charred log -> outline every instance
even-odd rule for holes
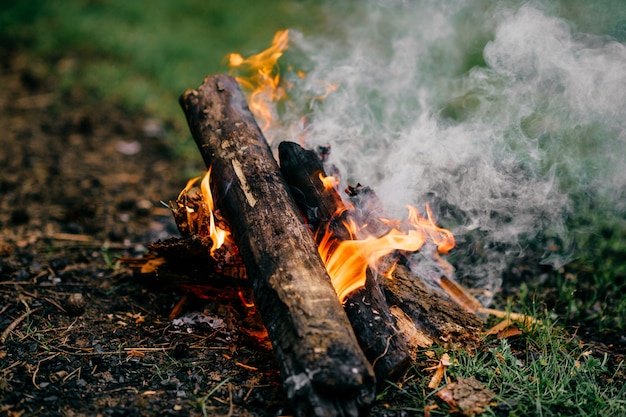
[[[376,275],[372,270],[368,270],[365,286],[354,291],[347,297],[344,303],[344,308],[346,312],[361,346],[366,356],[374,368],[379,384],[386,380],[391,381],[399,380],[405,373],[411,365],[411,356],[407,346],[396,324],[377,279]]]
[[[271,339],[285,388],[297,415],[354,416],[366,413],[376,391],[373,371],[359,347],[349,322],[337,298],[313,239],[303,222],[269,147],[249,110],[239,86],[233,78],[225,76],[211,76],[196,90],[188,90],[181,96],[180,103],[186,115],[193,136],[207,166],[212,166],[214,178],[212,189],[224,217],[229,224],[252,285],[256,304]]]
[[[384,293],[389,303],[398,307],[413,320],[417,328],[436,340],[442,343],[472,344],[478,342],[482,324],[479,317],[467,311],[453,301],[444,298],[427,286],[404,265],[399,263],[394,271],[391,279],[385,280],[384,285]]]
[[[349,294],[344,303],[344,307],[360,344],[371,363],[379,380],[396,380],[409,368],[411,357],[407,346],[399,332],[380,287],[375,273],[369,270],[365,286]],[[279,158],[282,170],[295,195],[299,196],[299,204],[310,225],[316,230],[330,228],[337,238],[343,240],[352,239],[342,224],[349,214],[336,191],[325,186],[321,178],[326,176],[322,163],[315,152],[307,150],[292,142],[284,142],[279,145]]]
[[[280,168],[289,185],[296,200],[313,232],[319,231],[323,228],[329,228],[338,239],[345,240],[352,239],[342,224],[348,214],[339,195],[332,189],[328,190],[321,179],[327,176],[322,162],[315,151],[305,149],[293,142],[283,142],[278,146],[279,154]]]

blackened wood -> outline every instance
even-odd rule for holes
[[[322,162],[315,151],[308,150],[293,142],[283,142],[278,146],[279,154],[280,168],[286,179],[313,232],[320,232],[321,236],[326,228],[330,228],[333,234],[340,240],[348,240],[352,238],[342,224],[347,215],[347,211],[340,197],[335,190],[327,190],[319,176],[326,177],[326,173]]]
[[[186,115],[193,136],[207,166],[212,166],[212,190],[222,214],[230,226],[236,244],[243,258],[255,297],[255,301],[272,342],[285,388],[297,415],[316,416],[356,416],[366,413],[376,391],[373,371],[359,347],[349,322],[336,296],[311,234],[304,224],[270,149],[249,110],[242,92],[233,78],[220,75],[207,77],[198,90],[188,90],[181,96],[180,103]]]
[[[354,291],[345,298],[344,307],[360,344],[373,366],[379,382],[386,380],[397,380],[410,366],[411,358],[408,348],[399,332],[377,280],[377,275],[368,269],[365,286]],[[316,153],[305,149],[293,142],[284,142],[279,145],[279,158],[282,170],[295,195],[299,196],[298,201],[309,223],[316,230],[330,228],[338,240],[347,240],[352,238],[342,223],[348,216],[348,212],[337,192],[333,189],[327,189],[319,177],[326,176],[323,165]]]
[[[386,381],[397,381],[402,377],[411,365],[411,355],[390,311],[385,298],[377,281],[376,273],[368,268],[365,286],[353,291],[345,300],[344,307],[361,346],[366,356],[374,368],[379,385]]]

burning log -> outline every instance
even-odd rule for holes
[[[452,278],[452,266],[442,259],[438,259],[444,270],[448,270],[446,274],[442,274],[435,279],[447,297],[446,299],[433,288],[426,285],[422,279],[414,274],[409,267],[410,262],[405,256],[400,256],[398,264],[391,275],[392,279],[385,280],[383,286],[385,295],[389,303],[398,307],[407,315],[412,318],[416,326],[431,337],[442,342],[469,343],[477,342],[482,328],[482,322],[476,314],[482,311],[482,305]],[[368,229],[379,231],[386,226],[376,218],[382,208],[382,204],[373,190],[368,187],[359,187],[349,187],[350,200],[355,206],[355,211],[361,222],[368,225]]]
[[[369,268],[364,286],[348,294],[344,302],[344,307],[360,344],[373,366],[379,382],[386,380],[396,380],[407,370],[411,363],[411,356],[407,346],[400,334],[377,281],[377,275]],[[348,240],[352,238],[345,227],[341,223],[346,221],[347,212],[338,194],[324,184],[322,179],[326,176],[322,163],[315,152],[307,150],[292,142],[284,142],[279,145],[279,158],[284,175],[301,207],[308,222],[315,232],[325,228],[331,230],[335,237],[342,240]]]
[[[385,304],[400,308],[414,323],[415,327],[431,338],[444,342],[478,342],[481,325],[480,319],[457,304],[444,298],[429,288],[402,263],[408,263],[406,259],[396,257],[387,262],[401,261],[392,274],[392,279],[384,278],[380,280],[386,300]],[[344,240],[346,232],[337,226],[337,218],[342,223],[349,214],[339,195],[334,189],[325,187],[320,179],[325,177],[323,165],[315,152],[304,149],[297,144],[284,142],[279,145],[281,168],[290,186],[295,189],[308,221],[314,228],[329,222],[331,228]],[[370,188],[351,188],[352,201],[358,205],[352,212],[352,216],[358,218],[360,224],[367,224],[368,233],[378,235],[390,228],[376,218],[377,211],[382,207],[375,194]],[[445,283],[453,283],[450,279],[443,277]],[[389,311],[389,307],[384,308]]]
[[[377,378],[380,384],[386,380],[395,381],[402,377],[411,365],[412,357],[385,299],[375,273],[368,268],[365,286],[350,293],[344,302],[344,307],[359,342],[366,356],[373,366]]]
[[[198,90],[188,90],[179,98],[190,128],[207,167],[211,167],[215,180],[211,188],[229,225],[251,281],[256,304],[272,342],[285,389],[298,415],[355,416],[365,413],[375,394],[375,378],[372,369],[359,347],[349,322],[332,286],[311,234],[305,226],[263,135],[250,112],[237,82],[229,76],[208,76]]]

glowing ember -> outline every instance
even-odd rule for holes
[[[414,252],[420,249],[428,239],[437,245],[440,252],[444,253],[454,247],[454,238],[450,232],[437,226],[432,219],[432,215],[428,209],[428,218],[422,218],[414,207],[408,206],[409,216],[405,222],[393,222],[397,224],[381,237],[370,236],[364,239],[338,241],[328,229],[317,248],[324,261],[334,287],[341,302],[353,291],[364,286],[368,267],[377,268],[382,258],[398,250],[408,252]],[[352,222],[344,222],[344,225],[352,237],[357,235],[358,226]],[[381,273],[388,277],[392,271],[388,270]]]
[[[288,46],[288,30],[277,31],[274,37],[271,46],[266,50],[244,59],[240,54],[234,53],[229,54],[229,65],[231,69],[231,73],[236,70],[242,70],[249,73],[248,77],[237,76],[236,79],[245,91],[251,92],[248,101],[249,107],[263,131],[268,129],[275,119],[273,109],[275,104],[285,96],[285,92],[280,86],[280,75],[278,69],[277,62]]]

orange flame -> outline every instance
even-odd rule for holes
[[[209,217],[209,235],[212,241],[212,246],[209,253],[213,256],[216,250],[220,248],[224,244],[225,240],[231,233],[219,227],[216,224],[214,213],[215,211],[215,207],[210,186],[210,177],[212,168],[211,166],[208,170],[201,183],[201,189],[204,201],[205,202]]]
[[[275,119],[273,110],[274,104],[284,97],[284,91],[280,86],[280,75],[278,69],[277,62],[288,46],[288,30],[281,30],[276,33],[269,48],[257,54],[244,58],[239,53],[230,53],[229,58],[229,65],[232,74],[237,69],[241,69],[251,73],[248,77],[237,76],[236,79],[243,88],[251,92],[248,101],[249,107],[256,119],[260,122],[262,130],[268,129]]]
[[[209,168],[201,182],[200,186],[201,196],[201,202],[194,199],[188,200],[187,195],[201,177],[196,177],[189,180],[184,188],[179,194],[177,201],[184,207],[187,218],[187,225],[193,225],[192,231],[201,235],[208,235],[212,241],[212,245],[210,249],[210,253],[215,259],[215,253],[229,238],[230,232],[223,228],[219,227],[215,213],[215,205],[210,186],[212,168]],[[206,223],[208,217],[208,228]]]
[[[335,190],[339,187],[340,181],[337,177],[333,176],[324,176],[323,173],[319,173],[319,178],[323,184],[326,190],[330,190],[334,189]]]
[[[382,258],[397,250],[408,252],[414,252],[420,249],[427,241],[431,241],[437,245],[439,252],[445,253],[454,247],[454,238],[451,232],[437,226],[433,220],[431,210],[427,208],[427,218],[421,217],[416,208],[408,206],[409,214],[406,222],[399,223],[380,238],[372,236],[357,240],[346,240],[338,241],[328,229],[320,242],[318,250],[325,264],[333,285],[341,302],[353,291],[365,285],[367,266],[376,268]],[[344,225],[353,237],[357,232],[357,226],[352,222],[345,222]],[[383,274],[388,275],[392,271],[386,270]]]

